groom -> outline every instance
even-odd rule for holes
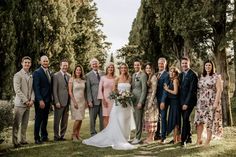
[[[141,61],[136,60],[135,62],[134,60],[134,69],[135,73],[132,76],[132,92],[134,95],[134,102],[133,100],[134,108],[134,116],[136,127],[136,136],[134,140],[133,139],[132,144],[137,144],[141,142],[142,127],[143,111],[144,106],[147,92],[147,75],[143,72],[141,70]]]

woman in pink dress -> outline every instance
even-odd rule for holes
[[[195,122],[197,129],[197,143],[198,145],[202,144],[202,136],[203,130],[205,125],[207,132],[207,138],[204,145],[208,146],[212,138],[212,135],[222,136],[222,113],[220,101],[221,100],[222,84],[221,77],[214,72],[214,66],[212,61],[209,60],[204,63],[204,68],[203,73],[198,83],[198,98],[197,105],[195,113]]]
[[[114,82],[115,82],[115,78],[114,74],[115,72],[115,68],[113,63],[109,63],[106,67],[106,75],[101,77],[100,83],[99,84],[98,99],[100,99],[102,100],[102,104],[103,122],[104,128],[106,127],[109,121],[109,117],[112,107],[113,102],[108,98],[113,88]]]

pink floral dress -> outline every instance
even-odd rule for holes
[[[198,124],[203,123],[208,130],[209,128],[212,132],[213,136],[222,136],[223,129],[222,126],[222,109],[221,105],[217,105],[219,106],[215,109],[213,107],[215,101],[216,95],[216,82],[219,77],[217,74],[213,74],[212,76],[208,76],[204,77],[202,75],[198,83],[198,99],[195,114],[195,124]]]

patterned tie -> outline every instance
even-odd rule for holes
[[[97,70],[96,73],[98,81],[100,81],[100,76]]]
[[[48,70],[45,70],[46,75],[48,79],[49,83],[51,83],[51,79],[50,74]]]
[[[68,84],[67,75],[65,74],[64,73],[64,79],[67,86]]]

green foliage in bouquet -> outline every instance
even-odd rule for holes
[[[109,99],[114,100],[116,105],[116,106],[120,105],[125,108],[129,106],[133,106],[133,101],[132,101],[134,96],[130,91],[124,90],[126,91],[119,91],[121,92],[115,91],[111,92],[110,96],[109,94]]]

